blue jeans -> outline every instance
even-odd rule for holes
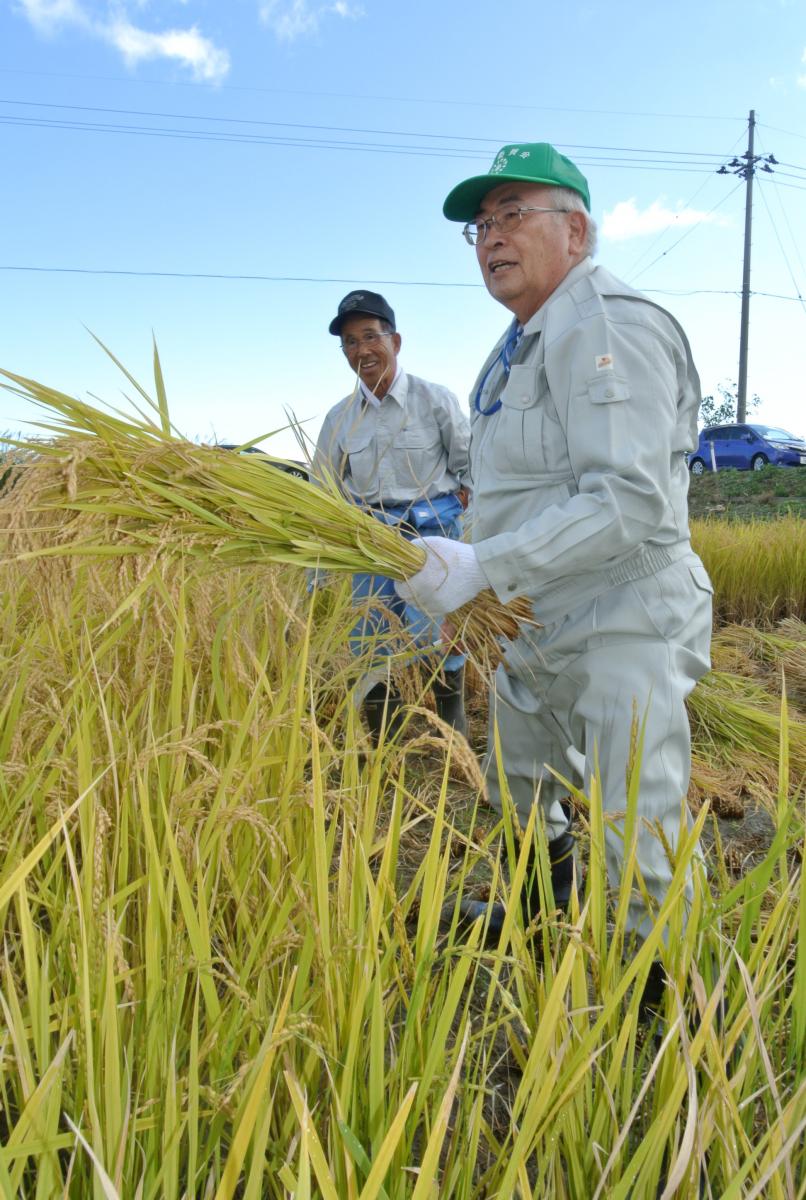
[[[357,657],[370,650],[374,651],[373,666],[377,667],[380,660],[395,652],[387,637],[391,626],[384,609],[391,611],[401,622],[415,643],[422,651],[421,657],[434,656],[435,645],[440,639],[441,621],[433,619],[398,596],[392,579],[379,575],[358,572],[352,576],[352,598],[354,604],[362,604],[371,598],[376,598],[384,608],[367,607],[349,634],[350,651]],[[441,505],[434,501],[429,514],[424,513],[417,528],[404,536],[441,536],[460,541],[462,534],[461,505]],[[407,509],[387,509],[385,515],[410,521],[417,518],[419,505],[414,505]],[[465,663],[465,654],[449,653],[441,664],[446,671],[457,671]]]

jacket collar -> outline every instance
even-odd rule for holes
[[[363,382],[359,380],[359,390],[357,394],[362,408],[366,406],[378,407],[383,400],[389,398],[394,400],[402,409],[405,405],[408,388],[408,378],[402,369],[398,368],[397,373],[390,387],[384,397],[379,398],[367,389]]]
[[[524,335],[536,334],[542,331],[545,321],[547,309],[557,297],[569,290],[581,279],[592,272],[596,268],[590,256],[588,256],[570,270],[544,303],[530,319],[524,324]]]

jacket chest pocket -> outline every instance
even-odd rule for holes
[[[562,443],[559,424],[553,414],[544,367],[514,365],[511,370],[507,384],[501,395],[502,406],[494,418],[496,423],[491,440],[491,455],[494,469],[503,476],[541,476],[558,473],[559,448]]]
[[[437,426],[430,427],[421,425],[414,425],[408,426],[404,425],[390,440],[394,447],[407,451],[427,450],[439,442],[440,434]]]
[[[377,471],[377,466],[373,433],[366,431],[361,431],[346,437],[343,442],[343,453],[347,460],[347,470],[355,490],[362,495],[370,491],[376,481]]]

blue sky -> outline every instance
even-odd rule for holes
[[[469,7],[450,0],[329,0],[0,0],[0,366],[67,391],[119,403],[126,384],[86,331],[94,332],[142,383],[149,384],[152,330],[159,345],[174,422],[190,438],[241,441],[282,428],[291,409],[314,438],[326,409],[352,388],[349,371],[327,327],[342,294],[364,284],[383,292],[397,312],[406,369],[451,387],[465,401],[483,355],[509,318],[481,287],[474,253],[441,214],[442,201],[455,182],[488,169],[498,147],[510,141],[550,140],[578,162],[590,181],[593,213],[601,227],[599,261],[673,311],[688,332],[706,392],[737,376],[745,189],[740,179],[715,170],[745,150],[748,111],[757,110],[757,150],[782,164],[755,180],[752,288],[751,326],[749,386],[763,398],[759,418],[806,430],[806,221],[806,5],[800,0],[681,0],[673,6],[627,0],[551,5],[515,0]],[[0,431],[18,431],[33,414],[16,397],[0,397]],[[292,435],[280,432],[266,446],[278,454],[295,454]]]

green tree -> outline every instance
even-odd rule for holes
[[[700,412],[700,422],[702,426],[708,426],[731,423],[737,420],[738,388],[736,381],[726,381],[717,386],[718,396],[710,395],[702,397]],[[760,404],[760,397],[754,394],[752,398],[748,398],[746,406],[748,414]]]

